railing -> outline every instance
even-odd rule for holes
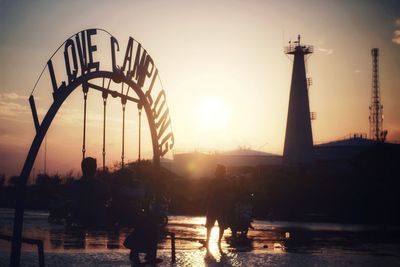
[[[36,245],[38,249],[39,265],[40,267],[44,267],[45,266],[44,253],[43,242],[42,240],[26,238],[22,238],[22,242],[27,244]],[[171,241],[171,259],[172,263],[176,263],[176,249],[175,242],[176,238],[175,237],[175,233],[169,232],[165,232],[167,233],[164,233],[166,237],[170,237]],[[0,239],[1,239],[12,242],[12,236],[8,236],[6,235],[0,234]]]
[[[312,79],[313,78],[310,77],[306,78],[308,87],[312,85],[313,81],[312,83]]]
[[[314,52],[314,50],[313,46],[309,45],[300,45],[296,44],[294,45],[290,44],[292,45],[286,46],[284,48],[284,53],[287,54],[291,54],[295,53],[296,49],[299,47],[305,54],[309,54]]]
[[[40,267],[44,267],[45,265],[44,254],[43,241],[38,239],[22,238],[22,242],[25,243],[33,245],[36,245],[38,249],[39,265]],[[0,239],[1,239],[12,242],[12,236],[8,236],[6,235],[0,234]]]
[[[176,254],[175,239],[176,239],[175,237],[175,233],[170,232],[166,232],[164,233],[167,238],[169,236],[171,240],[171,259],[172,263],[176,263]]]
[[[316,120],[317,114],[316,116],[316,112],[310,112],[310,120]]]

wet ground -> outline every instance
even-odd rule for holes
[[[170,216],[168,230],[176,234],[176,264],[171,263],[171,242],[169,238],[160,243],[158,256],[164,260],[159,266],[339,266],[400,266],[400,227],[386,227],[317,223],[302,223],[255,221],[253,225],[254,229],[249,231],[248,240],[236,246],[229,245],[230,230],[225,232],[221,251],[216,244],[218,229],[214,228],[212,234],[212,241],[208,250],[203,247],[201,241],[205,238],[204,217]],[[124,248],[122,244],[130,229],[116,229],[109,231],[87,231],[66,229],[63,225],[49,224],[47,220],[48,213],[35,211],[25,211],[24,237],[41,239],[44,243],[46,266],[131,266],[128,257],[128,250]],[[22,261],[23,266],[38,266],[38,258],[35,246],[25,244],[23,248]],[[0,234],[10,234],[12,230],[13,210],[0,209]],[[10,242],[0,240],[0,266],[8,266],[9,260]]]

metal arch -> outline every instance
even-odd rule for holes
[[[101,71],[91,72],[77,78],[65,87],[58,89],[54,94],[54,100],[37,130],[21,172],[19,182],[14,219],[13,236],[12,246],[10,262],[10,266],[19,266],[19,263],[21,251],[21,244],[25,195],[26,184],[36,158],[43,140],[46,135],[47,131],[59,109],[63,103],[74,90],[80,85],[87,84],[89,80],[97,78],[107,78],[116,81],[125,83],[133,89],[139,98],[139,103],[144,107],[149,125],[152,140],[153,150],[153,164],[158,168],[160,164],[160,153],[158,145],[157,132],[153,113],[151,107],[144,94],[136,84],[121,72]],[[112,96],[114,91],[108,90]],[[101,90],[99,86],[96,90]],[[118,93],[117,96],[122,97]]]
[[[156,128],[155,121],[151,107],[147,100],[145,95],[139,87],[130,79],[121,73],[117,73],[109,71],[95,71],[97,72],[92,72],[78,78],[66,87],[58,90],[55,96],[55,100],[49,109],[41,124],[35,137],[21,173],[21,178],[25,174],[24,170],[30,158],[33,158],[32,167],[33,164],[43,139],[51,123],[59,109],[67,97],[79,86],[84,84],[93,79],[100,78],[105,78],[114,80],[118,80],[119,83],[124,83],[131,87],[139,98],[140,104],[144,107],[149,125],[152,139],[153,151],[153,162],[155,166],[159,166],[160,160],[159,161],[160,155],[158,145],[157,133]],[[88,85],[94,89],[101,90],[100,87],[94,88],[90,84]],[[108,91],[112,96],[115,91],[108,90]],[[37,148],[34,146],[36,142],[39,142]],[[32,166],[26,176],[28,177]],[[129,100],[136,102],[131,97]],[[35,140],[40,138],[42,136],[41,140]]]
[[[32,88],[31,95],[32,95],[35,90],[38,83],[47,67],[47,61],[41,72],[35,83],[34,87]],[[79,32],[72,35],[69,37],[61,44],[59,46],[53,53],[49,59],[51,60],[54,56],[66,42],[77,34],[79,33]],[[92,28],[90,29],[85,29],[80,32],[85,31],[93,29],[101,31],[106,33],[112,37],[116,38],[111,34],[111,33],[104,29],[100,28]]]
[[[121,83],[122,82],[130,86],[135,92],[139,97],[140,101],[139,103],[140,103],[145,110],[147,118],[149,125],[152,142],[153,150],[153,163],[155,167],[159,167],[160,165],[160,157],[161,157],[158,144],[157,132],[157,128],[156,128],[154,115],[150,105],[145,95],[141,89],[130,79],[124,75],[120,73],[112,73],[113,77],[115,77],[115,75],[118,75],[118,79],[121,79]]]

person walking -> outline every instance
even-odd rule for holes
[[[210,182],[208,189],[208,192],[206,200],[206,229],[207,227],[206,246],[208,247],[210,239],[211,231],[214,226],[215,222],[218,222],[219,229],[218,246],[220,246],[224,231],[228,227],[229,209],[229,183],[226,178],[226,167],[223,165],[216,165],[215,177]]]

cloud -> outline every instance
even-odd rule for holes
[[[19,115],[28,113],[28,111],[27,107],[16,103],[4,101],[0,99],[0,115],[3,117],[19,117]]]
[[[400,18],[398,18],[395,20],[395,24],[400,27]]]
[[[5,92],[0,94],[0,122],[6,120],[10,120],[18,122],[23,122],[27,120],[31,120],[31,110],[28,101],[28,97],[24,95],[20,95],[14,92]],[[37,108],[37,112],[39,116],[44,115],[46,110],[42,108]],[[35,100],[39,99],[41,98],[36,97]]]
[[[393,41],[395,43],[400,45],[400,30],[395,30],[393,34],[392,42]]]
[[[0,93],[0,99],[9,100],[17,100],[21,99],[26,100],[29,98],[27,96],[19,95],[16,93],[12,92],[10,93]]]
[[[318,51],[321,52],[326,55],[330,55],[333,54],[334,50],[332,49],[322,48],[318,48]]]

